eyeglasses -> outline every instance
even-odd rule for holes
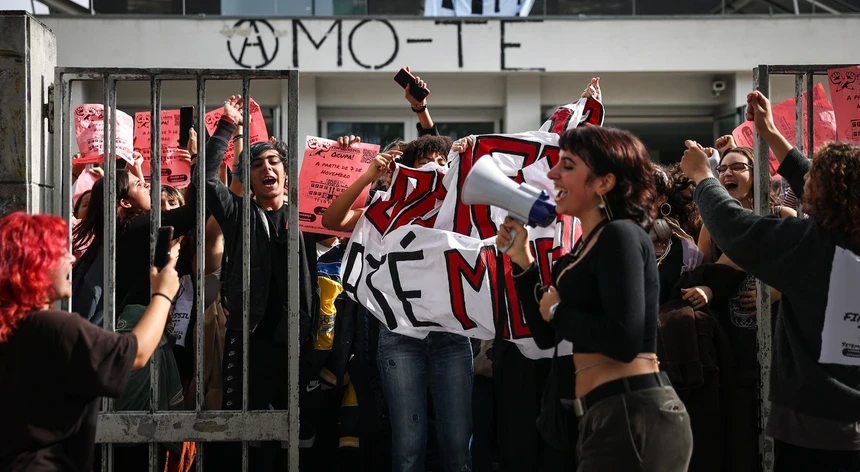
[[[748,169],[752,169],[752,165],[745,163],[738,162],[727,165],[720,165],[715,168],[719,174],[724,174],[730,168],[734,173],[738,173],[744,171]]]

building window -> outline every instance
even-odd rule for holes
[[[484,122],[447,122],[435,123],[440,135],[449,136],[453,141],[465,136],[485,134],[492,134],[497,132],[496,123],[492,121],[486,121]]]
[[[324,127],[323,132],[326,138],[335,140],[339,137],[349,135],[359,136],[363,142],[378,144],[385,146],[393,141],[397,139],[404,139],[405,133],[405,122],[366,122],[344,121],[323,121]]]

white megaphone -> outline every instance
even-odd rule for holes
[[[469,205],[492,205],[508,211],[510,217],[525,225],[545,227],[550,226],[556,219],[555,205],[546,192],[525,183],[517,184],[502,172],[490,156],[477,159],[466,177],[461,194],[463,203]],[[509,245],[498,248],[503,252],[507,252]],[[511,230],[511,243],[516,236],[516,232]]]

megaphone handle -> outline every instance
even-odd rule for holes
[[[517,235],[517,231],[514,229],[509,230],[510,236],[510,241],[507,245],[503,246],[499,246],[498,248],[500,252],[505,253],[509,250],[513,243]]]

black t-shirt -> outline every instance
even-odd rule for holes
[[[131,334],[117,334],[95,326],[77,314],[58,311],[41,311],[30,314],[20,321],[8,340],[0,344],[0,472],[91,471],[97,416],[97,399],[102,396],[117,397],[124,391],[138,349],[136,337]]]
[[[286,270],[287,264],[288,240],[287,227],[289,212],[286,202],[279,210],[266,211],[271,237],[272,259],[266,312],[254,333],[265,336],[277,336],[279,326],[284,318],[286,313],[285,308],[287,301],[286,293],[288,289],[287,274]]]

